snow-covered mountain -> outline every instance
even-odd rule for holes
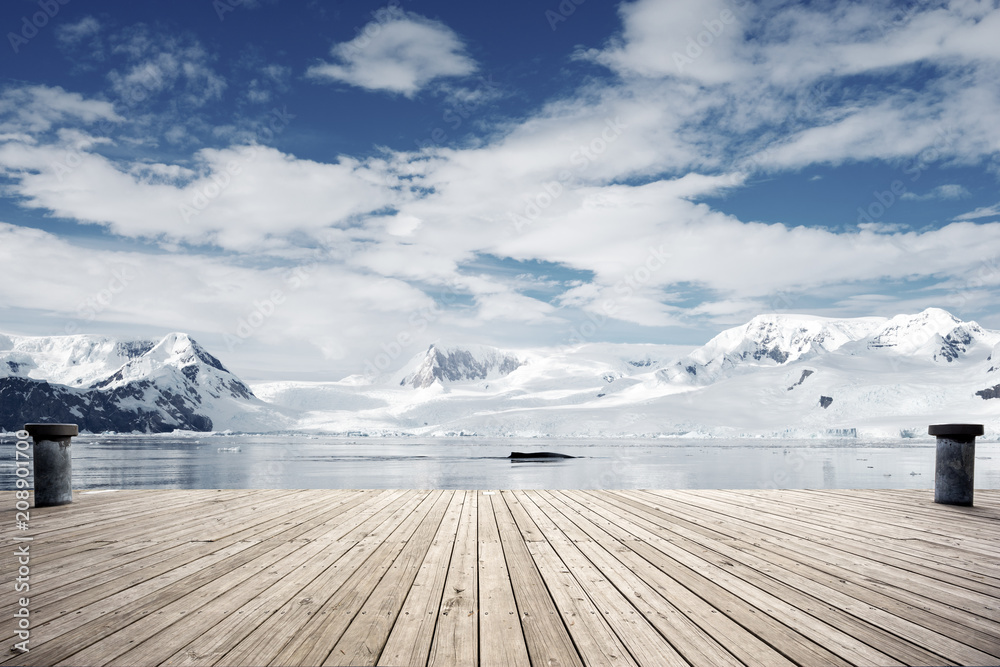
[[[816,358],[841,350],[850,355],[864,354],[860,348],[884,358],[929,358],[934,361],[951,362],[965,356],[973,346],[991,346],[1000,342],[1000,333],[987,331],[974,322],[965,323],[944,310],[930,308],[916,315],[899,315],[890,319],[874,317],[847,319],[837,319],[800,315],[759,315],[745,325],[724,331],[703,346],[661,371],[661,377],[668,382],[707,385],[734,374]]]
[[[758,316],[745,325],[724,331],[703,346],[677,357],[675,346],[591,343],[567,347],[514,350],[435,343],[394,372],[379,376],[353,376],[337,382],[270,382],[253,384],[253,391],[186,335],[172,333],[159,342],[88,336],[41,338],[0,336],[0,426],[12,431],[27,421],[71,421],[87,430],[160,431],[176,428],[251,431],[298,430],[347,434],[374,434],[605,437],[632,436],[832,436],[895,437],[926,434],[927,423],[984,422],[988,433],[1000,432],[1000,333],[963,321],[940,309],[930,309],[915,315],[842,319],[787,314]]]
[[[448,346],[447,353],[434,347],[415,357],[396,375],[365,382],[356,377],[333,383],[265,383],[253,386],[258,396],[289,409],[301,410],[300,429],[335,432],[568,436],[674,435],[695,434],[722,436],[811,436],[844,435],[876,436],[925,435],[929,422],[983,421],[994,432],[1000,429],[1000,334],[935,308],[914,315],[841,319],[799,315],[761,315],[742,326],[722,332],[706,344],[677,359],[667,346],[594,343],[565,348],[509,351]]]
[[[282,421],[279,413],[255,397],[250,388],[185,333],[172,333],[159,340],[120,340],[105,336],[85,335],[42,337],[23,337],[0,334],[0,426],[8,430],[17,430],[26,422],[53,421],[77,423],[84,430],[92,432],[113,431],[161,432],[179,429],[203,431],[260,427],[271,428]]]
[[[881,318],[832,319],[813,316],[780,314],[776,315],[758,315],[745,325],[724,331],[704,345],[660,372],[662,379],[671,382],[706,385],[739,371],[751,368],[777,366],[837,350],[845,344],[862,338],[877,330],[885,320]]]

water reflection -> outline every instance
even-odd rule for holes
[[[456,439],[428,441],[413,439],[344,439],[296,436],[197,436],[187,437],[83,436],[73,440],[73,476],[76,489],[123,488],[445,488],[492,489],[505,488],[933,488],[934,441],[879,443],[796,441],[764,442],[737,440],[600,440],[578,441]],[[976,488],[1000,488],[1000,444],[993,442],[977,443]],[[555,451],[579,458],[513,462],[507,458],[511,451]],[[0,465],[2,488],[13,488],[13,448],[5,448]]]
[[[822,466],[823,474],[823,487],[833,489],[837,488],[836,477],[836,471],[831,460],[829,459],[824,459]]]

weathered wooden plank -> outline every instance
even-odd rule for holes
[[[302,570],[286,578],[284,586],[262,598],[251,601],[214,626],[207,628],[192,642],[181,648],[175,646],[175,653],[163,661],[163,665],[211,665],[233,652],[241,645],[245,646],[254,644],[248,638],[253,632],[259,635],[275,653],[280,649],[277,627],[288,633],[298,630],[298,618],[305,622],[307,612],[297,615],[293,612],[314,607],[314,591],[335,587],[328,575],[339,571],[337,567],[348,552],[364,541],[381,542],[381,536],[378,531],[387,529],[387,517],[396,516],[396,511],[408,501],[403,491],[381,493],[377,503],[365,505],[352,511],[342,524],[338,523],[329,538],[317,538],[316,542],[325,548],[323,556],[306,564]],[[349,564],[339,570],[345,579],[352,569]]]
[[[548,536],[549,542],[595,607],[637,664],[650,667],[657,665],[687,667],[688,663],[677,651],[675,647],[657,632],[656,628],[621,593],[609,580],[606,574],[594,565],[577,546],[591,544],[590,540],[576,541],[561,538],[569,536],[563,528],[576,527],[557,510],[546,513],[560,529],[560,533]]]
[[[95,494],[74,490],[74,502],[68,505],[39,508],[33,506],[33,491],[31,500],[33,515],[33,529],[40,534],[51,531],[66,531],[76,528],[93,527],[94,516],[116,517],[126,513],[146,513],[156,511],[158,507],[167,505],[182,506],[202,503],[212,495],[217,494],[230,496],[245,495],[255,491],[247,489],[233,490],[125,490]]]
[[[634,665],[638,664],[605,618],[601,608],[593,601],[575,576],[570,565],[563,560],[557,550],[572,544],[550,515],[540,510],[534,499],[535,492],[521,494],[522,507],[546,539],[528,543],[528,548],[560,611],[581,657],[587,665]]]
[[[445,583],[464,506],[470,494],[466,492],[456,492],[451,499],[451,503],[414,581],[378,660],[379,665],[422,667],[427,664],[437,619],[441,606]]]
[[[443,520],[446,513],[456,495],[452,490],[443,493],[414,533],[407,539],[403,548],[394,559],[391,568],[385,573],[332,649],[324,663],[326,667],[362,665],[376,665],[394,624]]]
[[[162,531],[162,527],[169,525],[191,525],[192,515],[183,510],[197,507],[200,514],[207,516],[213,515],[215,504],[229,503],[234,506],[266,500],[274,495],[262,490],[236,490],[238,491],[197,492],[194,498],[182,496],[171,499],[164,499],[152,492],[146,492],[147,498],[133,504],[131,508],[124,506],[106,513],[97,507],[81,507],[80,520],[90,519],[70,526],[55,526],[55,519],[76,511],[76,503],[49,508],[33,508],[32,531],[41,537],[57,532],[61,543],[70,544],[76,541],[90,539],[96,534],[105,535],[119,533],[130,535],[148,534],[167,538],[171,533]]]
[[[747,505],[759,509],[764,515],[771,514],[794,518],[798,522],[822,530],[833,532],[843,528],[853,535],[900,540],[920,540],[928,543],[932,548],[949,549],[977,554],[981,557],[989,557],[995,555],[988,541],[981,543],[975,535],[961,537],[951,532],[945,533],[923,529],[943,520],[948,521],[961,513],[955,506],[938,505],[934,506],[939,515],[937,521],[928,521],[916,529],[893,522],[886,522],[877,520],[877,512],[870,508],[832,509],[830,502],[812,501],[804,499],[792,502],[782,500],[772,493],[739,494]],[[703,496],[718,497],[716,491],[703,491]],[[844,517],[851,517],[850,522],[845,525]],[[818,516],[823,516],[825,521],[819,521]]]
[[[279,580],[286,567],[298,560],[295,554],[305,547],[310,552],[309,545],[312,537],[328,530],[326,523],[344,514],[344,509],[333,502],[294,522],[293,532],[285,531],[280,539],[270,539],[260,543],[269,548],[237,567],[228,569],[225,563],[215,564],[216,575],[197,588],[189,591],[165,589],[153,597],[152,603],[160,605],[155,614],[147,614],[134,620],[126,629],[114,630],[86,648],[73,654],[71,660],[80,664],[96,665],[105,664],[144,664],[147,658],[157,662],[173,653],[170,643],[172,639],[194,638],[198,629],[188,625],[189,635],[172,626],[190,616],[203,614],[205,608],[221,599],[224,605],[240,602],[240,595],[250,596],[261,587],[267,588]],[[172,635],[157,642],[148,641],[159,633]],[[125,652],[137,651],[132,657],[125,657]],[[205,616],[210,618],[217,613],[209,611]]]
[[[536,542],[528,543],[528,548],[539,570],[546,581],[584,663],[589,667],[599,665],[637,665],[625,646],[587,595],[566,565],[560,558],[550,542]]]
[[[76,602],[71,600],[35,608],[36,622],[36,639],[54,639],[97,619],[112,609],[122,621],[150,601],[150,596],[205,569],[221,563],[254,546],[258,541],[230,539],[214,544],[200,544],[190,545],[188,551],[175,557],[175,562],[156,572],[135,573],[133,580],[123,576],[124,581],[113,584],[111,590],[118,590],[107,597],[94,596],[94,589],[81,592]],[[251,530],[252,534],[266,536],[273,533],[282,533],[288,529],[282,517],[278,516]],[[44,583],[41,591],[32,595],[33,601],[45,597]],[[326,506],[318,505],[306,511],[313,512],[327,511]],[[82,605],[74,611],[76,604]]]
[[[586,508],[563,492],[546,491],[533,493],[532,497],[541,510],[548,514],[560,512],[593,539],[573,542],[588,557],[647,618],[687,661],[693,664],[726,665],[743,664],[668,599],[640,578],[626,561],[616,559],[615,555],[627,552],[637,558],[628,548],[582,514]],[[614,519],[605,515],[608,520]]]
[[[212,554],[220,553],[235,545],[238,550],[251,545],[246,540],[256,536],[267,536],[269,531],[281,531],[289,515],[274,514],[262,516],[238,533],[213,543],[185,543],[164,549],[170,558],[163,559],[155,558],[145,567],[123,567],[117,578],[114,571],[100,573],[93,578],[85,577],[76,585],[59,587],[54,593],[49,591],[47,585],[32,599],[40,616],[59,617],[48,625],[42,623],[42,633],[60,634],[91,620],[101,613],[101,608],[111,605],[119,607],[162,588],[185,577],[195,567],[205,567],[216,560]],[[303,520],[314,514],[329,511],[339,507],[340,503],[318,502],[310,504],[302,503],[292,515]]]
[[[805,596],[789,597],[789,593],[796,593],[768,578],[758,578],[745,581],[738,576],[745,573],[731,571],[734,564],[714,551],[726,547],[707,540],[693,548],[684,541],[667,542],[665,530],[662,538],[654,537],[654,533],[640,536],[668,553],[688,567],[700,573],[784,624],[794,626],[798,631],[824,645],[842,657],[857,664],[884,665],[898,665],[903,663],[870,646],[847,631],[836,630],[814,616],[823,603]],[[552,496],[573,495],[583,505],[592,509],[595,520],[602,525],[613,523],[634,533],[639,532],[632,520],[641,521],[639,517],[616,513],[618,509],[592,501],[584,494],[563,492]],[[573,518],[593,531],[601,531],[600,527],[577,513]],[[861,633],[872,630],[856,623],[847,629]],[[913,652],[917,658],[936,657],[924,652]],[[675,548],[675,544],[688,550],[689,555]],[[573,508],[568,506],[564,510],[572,512]],[[600,515],[614,517],[604,519]],[[676,530],[678,526],[671,526],[671,530]],[[709,662],[716,663],[714,656]],[[589,554],[594,549],[585,549]]]
[[[454,665],[466,665],[476,667],[479,663],[478,581],[478,491],[466,491],[462,514],[450,561],[439,613],[427,665],[431,667],[450,667]]]
[[[764,573],[782,573],[789,569],[804,566],[808,568],[810,580],[854,597],[865,604],[894,612],[954,638],[960,638],[974,646],[991,646],[1000,641],[1000,627],[996,622],[941,603],[932,597],[923,597],[904,588],[911,582],[905,574],[895,577],[884,576],[879,581],[858,573],[858,560],[849,558],[833,546],[786,533],[770,534],[770,529],[737,517],[739,510],[733,510],[723,525],[696,511],[692,512],[685,503],[673,502],[668,506],[660,506],[657,511],[669,513],[674,520],[671,524],[674,531],[686,531],[688,526],[693,532],[710,536],[717,534],[725,536],[727,542],[742,540],[731,545],[715,539],[716,549],[738,561],[745,552],[759,555],[761,560],[754,570]],[[739,552],[731,553],[738,546]]]
[[[938,598],[949,598],[964,606],[964,592],[946,591],[948,595],[923,589],[910,573],[895,574],[883,570],[877,580],[865,573],[868,568],[864,560],[847,558],[834,547],[823,543],[817,543],[786,533],[771,537],[769,529],[757,523],[749,524],[738,517],[739,510],[733,510],[723,529],[736,538],[743,536],[746,546],[743,551],[759,554],[768,563],[755,566],[766,572],[772,571],[780,572],[802,565],[808,566],[810,583],[818,583],[860,600],[859,610],[867,605],[894,613],[927,627],[929,631],[943,634],[988,652],[1000,643],[1000,625],[996,624],[995,604],[977,610],[981,616],[961,608],[945,604]],[[674,503],[668,511],[672,514],[680,511],[681,503]],[[693,523],[699,519],[688,517]]]
[[[815,489],[813,490],[791,490],[785,495],[792,502],[797,502],[799,498],[806,498],[826,501],[828,508],[838,507],[851,508],[851,513],[861,513],[867,510],[875,510],[876,517],[880,518],[892,515],[896,515],[905,519],[924,520],[924,527],[932,525],[925,520],[935,521],[939,518],[941,507],[933,504],[933,490],[883,490],[863,489],[847,491],[827,489]],[[1000,519],[1000,512],[984,505],[975,505],[971,507],[955,506],[948,507],[953,510],[952,518],[956,526],[990,526]]]
[[[900,559],[887,548],[866,543],[860,544],[853,541],[848,534],[824,545],[831,556],[822,560],[835,565],[847,565],[857,574],[869,579],[895,581],[905,584],[904,588],[923,595],[930,601],[942,602],[973,613],[987,616],[996,603],[996,588],[970,577],[963,577],[946,572],[945,560],[936,568]],[[699,506],[711,508],[728,522],[734,519],[744,519],[752,523],[757,532],[780,536],[784,539],[816,538],[826,534],[825,530],[816,528],[812,521],[792,522],[780,516],[749,510],[727,501],[725,496],[706,496],[699,499]],[[884,537],[881,544],[892,542],[892,538]]]
[[[410,491],[401,493],[398,502],[391,505],[380,524],[349,549],[345,555],[300,591],[296,598],[284,604],[221,659],[223,664],[318,664],[325,658],[336,639],[325,638],[320,646],[319,627],[328,616],[349,616],[348,622],[371,588],[364,588],[369,584],[373,587],[383,571],[392,563],[385,560],[402,548],[400,541],[411,535],[433,504],[437,494]],[[306,652],[311,650],[323,655],[309,661],[288,655],[297,651]],[[354,543],[358,536],[353,534],[337,542]],[[394,536],[394,542],[388,546],[388,540]],[[351,605],[346,610],[340,605]]]
[[[202,540],[189,539],[191,535],[184,532],[177,533],[177,539],[150,543],[145,548],[117,557],[100,549],[89,559],[98,559],[82,577],[80,568],[74,568],[64,574],[62,566],[46,579],[43,591],[34,598],[36,609],[43,610],[47,605],[56,604],[61,612],[69,613],[96,600],[106,599],[117,592],[128,589],[160,573],[167,572],[190,560],[209,553],[222,546],[255,534],[259,525],[278,525],[282,520],[294,519],[333,507],[329,501],[317,497],[311,500],[303,498],[291,510],[280,502],[269,512],[262,506],[259,511],[246,514],[234,514],[231,518],[232,531],[216,539]],[[43,566],[37,566],[39,571],[45,571]],[[40,547],[43,552],[48,545]]]
[[[192,526],[191,516],[198,512],[209,513],[211,507],[204,504],[209,496],[200,494],[200,499],[177,503],[177,510],[159,509],[146,509],[145,499],[158,497],[148,496],[137,499],[131,522],[115,523],[96,508],[89,507],[88,501],[80,501],[83,523],[76,522],[64,529],[43,530],[47,517],[52,515],[51,509],[63,513],[75,513],[77,502],[65,506],[31,509],[30,530],[23,534],[33,536],[35,541],[46,545],[37,558],[37,564],[48,562],[59,562],[61,570],[79,569],[78,559],[72,556],[92,550],[95,543],[138,542],[144,535],[148,540],[169,538],[178,526]],[[232,502],[247,495],[234,493],[229,496]],[[9,554],[3,554],[0,560],[0,567],[6,565]]]
[[[478,564],[479,640],[479,663],[481,667],[529,666],[530,662],[510,579],[493,507],[494,491],[483,491],[478,497]]]
[[[531,491],[499,492],[210,490],[201,491],[129,491],[78,497],[72,505],[32,510],[32,640],[31,654],[3,656],[2,665],[71,663],[200,665],[291,664],[471,665],[512,664],[691,664],[695,665],[800,664],[992,664],[1000,661],[1000,490],[978,490],[974,509],[932,505],[929,491]],[[12,567],[13,535],[0,535],[0,567]],[[14,522],[13,492],[0,492],[0,521]],[[12,610],[10,599],[0,602],[0,613]]]
[[[591,508],[588,517],[604,530],[624,542],[625,546],[676,581],[690,592],[694,592],[710,604],[720,613],[725,615],[757,637],[767,637],[766,641],[790,661],[802,664],[849,664],[819,643],[803,635],[798,628],[793,628],[774,619],[763,610],[751,604],[715,582],[711,573],[702,571],[683,555],[666,548],[670,544],[650,543],[648,532],[621,512],[615,512],[613,521],[602,521],[600,513]],[[611,492],[583,492],[599,503],[603,501],[606,507],[613,507],[615,494]],[[735,653],[743,648],[737,644],[725,643],[726,649]]]
[[[299,536],[311,527],[307,524],[286,524],[278,516],[276,521],[262,536],[269,538],[251,542],[240,542],[222,550],[226,554],[206,567],[189,563],[177,569],[184,570],[183,575],[174,578],[170,583],[140,597],[133,597],[123,605],[109,607],[114,613],[107,614],[108,606],[98,599],[91,604],[90,615],[96,614],[89,622],[79,625],[75,614],[64,616],[52,621],[52,625],[71,624],[73,629],[59,634],[56,638],[31,651],[28,659],[31,664],[48,664],[63,660],[118,632],[122,629],[148,616],[160,614],[166,606],[206,586],[212,586],[216,580],[232,572],[247,573],[249,568],[244,567]],[[94,663],[101,663],[103,656],[97,656]],[[337,508],[325,512],[337,513]],[[127,596],[131,589],[122,592]],[[82,661],[78,664],[86,664],[91,661]],[[44,628],[44,623],[38,629]]]
[[[301,633],[291,638],[273,660],[272,664],[282,665],[287,664],[320,665],[328,659],[334,646],[346,630],[360,613],[369,597],[414,534],[437,530],[445,505],[440,507],[440,512],[434,512],[442,499],[447,500],[442,491],[431,491],[398,529],[386,537],[364,562],[304,626]]]
[[[229,641],[234,643],[232,635],[246,626],[246,618],[258,615],[262,607],[275,607],[274,599],[284,601],[291,598],[324,569],[337,560],[348,547],[337,543],[338,539],[370,519],[370,514],[358,512],[353,507],[350,512],[342,512],[335,516],[325,516],[315,523],[315,527],[295,540],[297,549],[266,569],[263,576],[257,576],[221,590],[205,605],[188,614],[165,629],[122,654],[108,664],[129,665],[162,664],[178,654],[178,647],[184,647],[180,653],[195,658],[205,651],[199,647],[205,645],[206,635],[222,624],[228,627]],[[223,654],[217,643],[208,653]]]
[[[997,570],[1000,563],[1000,554],[966,550],[963,545],[970,537],[985,537],[993,544],[1000,535],[1000,519],[971,526],[960,520],[961,514],[955,512],[968,508],[934,507],[925,511],[919,520],[902,518],[896,525],[902,526],[905,522],[915,531],[912,536],[902,539],[887,540],[885,535],[879,532],[877,524],[871,530],[865,530],[865,519],[873,513],[882,513],[878,508],[863,504],[833,505],[824,498],[810,495],[802,497],[795,492],[787,492],[778,497],[765,495],[753,496],[752,503],[769,502],[778,507],[798,507],[814,516],[824,516],[823,527],[849,536],[851,540],[882,548],[900,560],[927,565],[958,576],[982,575],[977,580],[988,582],[991,587],[1000,586]],[[953,537],[950,544],[925,540],[922,533],[939,525],[946,522]],[[859,517],[858,521],[843,522],[844,517]],[[743,492],[733,492],[733,496],[740,496]],[[961,567],[950,565],[954,563],[961,563]]]
[[[733,546],[730,540],[688,529],[679,521],[662,528],[641,509],[622,505],[624,512],[635,511],[630,515],[623,515],[651,532],[640,537],[758,608],[850,662],[869,665],[892,665],[935,662],[940,661],[940,657],[886,633],[876,626],[864,622],[828,605],[822,597],[810,596],[787,584],[794,570],[760,572],[742,563],[745,552],[753,547],[745,545]],[[649,508],[650,517],[655,510]]]
[[[884,540],[886,536],[896,537],[889,548],[903,555],[940,554],[970,562],[992,559],[995,555],[991,547],[1000,525],[1000,520],[980,518],[970,519],[970,514],[979,509],[935,504],[927,497],[913,497],[911,506],[900,503],[887,504],[864,497],[846,501],[842,495],[819,492],[786,491],[780,495],[733,492],[734,496],[748,496],[752,502],[765,501],[776,511],[796,515],[805,520],[821,516],[825,518],[829,528],[843,530],[857,540],[872,539]],[[948,526],[947,536],[935,527],[946,521]],[[852,517],[852,522],[845,524],[844,517]]]
[[[920,613],[907,605],[884,604],[884,608],[877,608],[863,601],[866,594],[863,589],[853,586],[838,587],[831,578],[821,577],[814,564],[793,563],[789,562],[773,569],[773,576],[787,582],[795,582],[795,587],[846,612],[851,614],[877,628],[883,628],[915,646],[931,650],[945,660],[975,664],[996,659],[971,646],[975,644],[990,645],[993,640],[988,637],[979,638],[959,627],[953,627],[953,632],[959,633],[964,641],[959,641],[941,632],[942,619],[933,619],[924,628],[910,619]],[[742,554],[730,554],[739,561],[748,558],[744,553],[752,551],[754,547],[745,547]],[[756,568],[761,571],[772,572],[769,567],[756,562]],[[646,512],[655,513],[661,510],[647,505]]]
[[[527,548],[524,536],[515,524],[508,506],[520,504],[509,491],[492,497],[494,513],[507,564],[512,587],[520,616],[520,622],[532,665],[559,665],[563,667],[583,666],[572,640],[539,572]],[[537,534],[529,530],[528,535]]]
[[[772,647],[765,638],[756,635],[733,620],[719,608],[702,598],[698,590],[690,590],[631,548],[637,538],[619,525],[617,513],[609,511],[585,496],[578,495],[575,505],[565,500],[565,508],[573,511],[579,523],[593,539],[646,584],[681,613],[683,617],[743,663],[749,665],[793,665],[788,659]],[[693,658],[697,652],[707,650],[715,654],[715,649],[706,649],[704,642],[697,642],[690,652],[692,664],[716,664],[712,661],[697,663]],[[539,492],[552,502],[559,503],[566,492]],[[662,613],[671,614],[671,607],[665,607]]]
[[[45,587],[50,593],[59,586],[58,579],[65,577],[73,577],[76,571],[84,571],[89,574],[110,569],[118,555],[117,551],[134,551],[135,545],[143,540],[151,544],[164,536],[172,536],[181,530],[167,519],[163,520],[162,532],[157,532],[159,521],[143,520],[131,528],[104,524],[98,516],[94,518],[94,532],[88,532],[87,537],[66,544],[61,535],[55,536],[50,532],[36,539],[38,557],[33,561],[39,572],[51,571],[53,581]],[[197,522],[192,520],[194,512],[177,515],[170,514],[171,518],[178,516],[178,521],[186,521],[189,527]],[[57,568],[49,565],[59,564]]]
[[[124,628],[101,628],[113,630],[85,648],[72,654],[66,661],[71,664],[86,665],[127,665],[142,664],[119,659],[137,643],[148,644],[150,639],[158,634],[171,633],[174,625],[189,615],[198,613],[201,607],[217,599],[227,591],[256,581],[271,585],[277,580],[274,568],[296,551],[300,545],[287,540],[247,562],[216,577],[197,589],[181,597],[165,596],[156,612],[135,620]]]

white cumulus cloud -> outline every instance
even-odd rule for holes
[[[412,97],[434,80],[471,75],[477,68],[475,61],[466,54],[464,45],[456,33],[444,24],[412,13],[385,10],[361,30],[356,39],[334,45],[330,50],[335,62],[316,65],[307,70],[309,75],[318,79],[330,79],[370,90],[380,90]]]

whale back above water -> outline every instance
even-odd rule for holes
[[[511,459],[571,459],[576,457],[569,455],[551,452],[511,452],[508,458]]]

